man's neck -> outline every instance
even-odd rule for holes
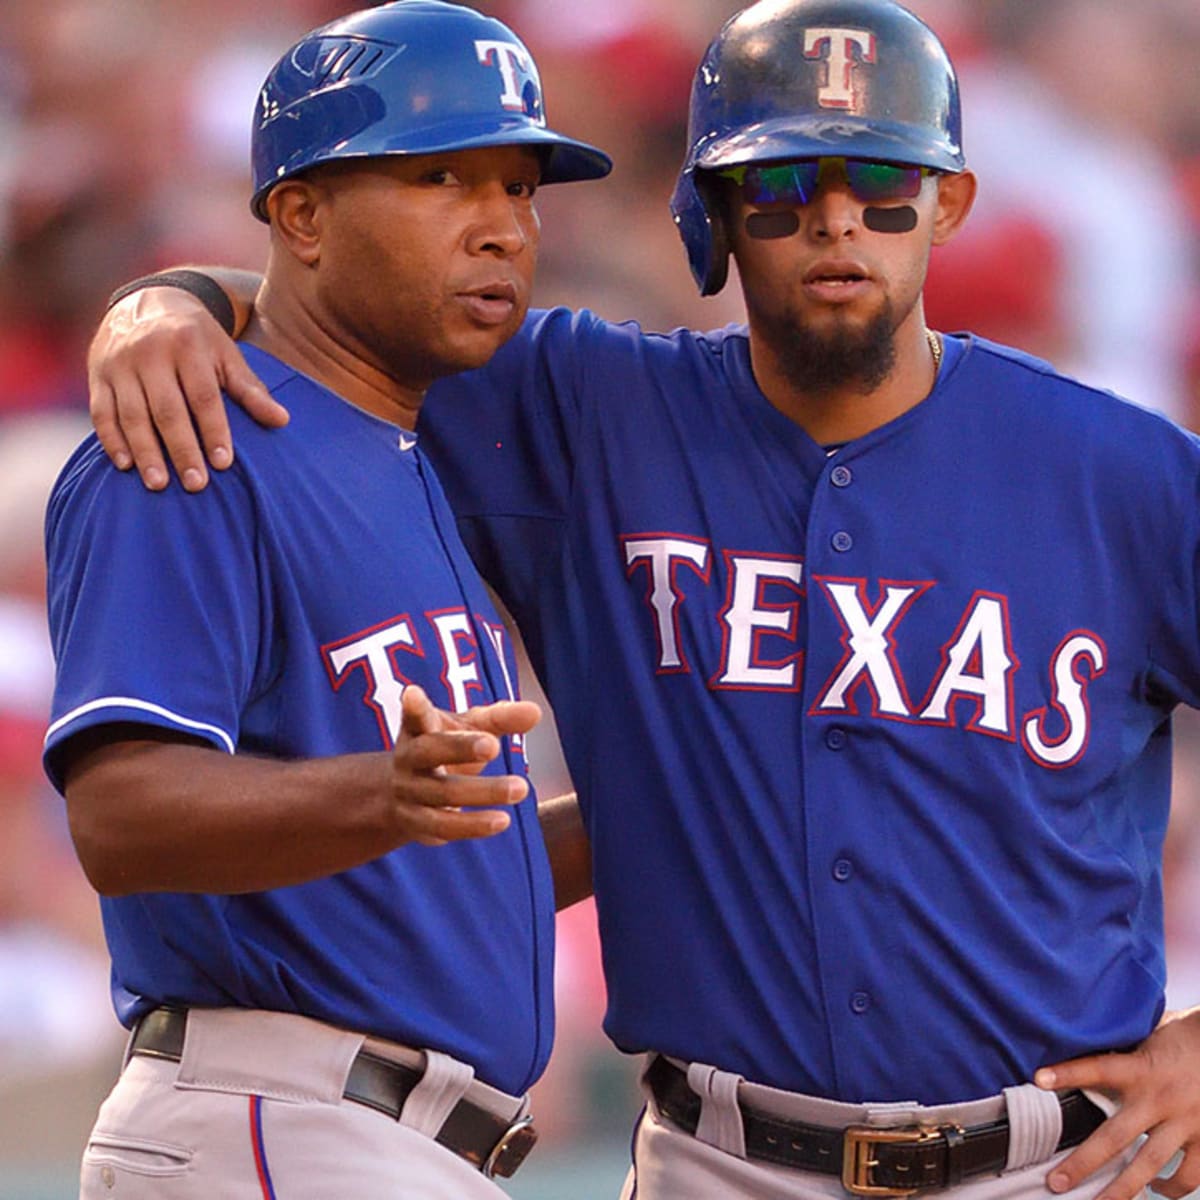
[[[414,431],[425,392],[425,387],[407,387],[349,350],[329,334],[325,326],[298,302],[283,300],[265,282],[241,339],[267,352],[318,382],[351,405],[407,430]]]

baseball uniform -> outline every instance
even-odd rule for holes
[[[1200,639],[1197,635],[1197,439],[1150,412],[1055,374],[1045,363],[974,337],[947,337],[938,385],[924,403],[845,447],[822,447],[772,406],[754,383],[745,330],[650,335],[582,313],[536,313],[485,370],[436,385],[420,420],[469,549],[516,617],[551,702],[590,834],[609,1003],[604,1028],[619,1048],[708,1065],[762,1086],[850,1104],[957,1104],[1025,1083],[1040,1064],[1142,1040],[1162,1014],[1164,973],[1160,853],[1168,813],[1171,707],[1200,702]]]
[[[59,672],[45,760],[51,778],[62,787],[63,751],[74,735],[96,724],[130,722],[180,732],[207,741],[215,751],[293,759],[390,750],[399,730],[400,695],[408,683],[420,684],[439,707],[456,710],[513,696],[517,669],[504,629],[458,538],[450,511],[415,436],[354,407],[264,352],[246,347],[247,359],[293,416],[282,435],[266,433],[233,409],[239,449],[237,464],[200,497],[174,486],[156,495],[111,467],[94,438],[77,450],[53,490],[47,517],[50,619]],[[118,1016],[127,1027],[162,1005],[221,1010],[263,1010],[438,1053],[506,1096],[519,1098],[544,1069],[552,1038],[553,890],[531,793],[499,836],[436,847],[408,845],[359,867],[297,886],[239,895],[140,894],[101,898]],[[520,739],[508,739],[488,773],[525,772]],[[265,1151],[280,1165],[298,1148],[294,1136],[272,1145],[267,1111]],[[135,1132],[107,1105],[96,1130]],[[363,1108],[349,1119],[374,1118],[384,1130],[388,1120]],[[338,1185],[355,1193],[353,1166]],[[92,1168],[110,1165],[93,1144]],[[201,1124],[193,1133],[201,1154],[207,1132]],[[251,1077],[233,1090],[257,1094]],[[403,1160],[385,1168],[403,1177]],[[174,1137],[161,1128],[146,1137]]]

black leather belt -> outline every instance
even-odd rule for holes
[[[1001,1172],[1006,1167],[1010,1133],[1007,1119],[967,1128],[955,1126],[883,1128],[860,1126],[830,1128],[789,1120],[741,1105],[747,1157],[778,1165],[841,1176],[844,1187],[853,1194],[869,1196],[905,1196],[921,1190],[951,1186],[970,1176]],[[656,1056],[647,1071],[647,1081],[661,1113],[673,1124],[694,1135],[700,1121],[701,1099],[688,1085],[686,1072],[661,1056]],[[1062,1132],[1057,1151],[1078,1145],[1105,1120],[1103,1112],[1078,1090],[1061,1094]]]
[[[480,1169],[485,1176],[512,1177],[538,1139],[529,1116],[511,1123],[462,1098],[451,1111],[434,1140]],[[405,1100],[422,1078],[423,1072],[360,1050],[350,1068],[344,1090],[344,1097],[398,1120]],[[142,1017],[132,1037],[130,1053],[176,1061],[181,1061],[187,1017],[186,1009],[158,1008]]]

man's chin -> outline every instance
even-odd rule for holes
[[[451,372],[477,369],[486,365],[500,348],[512,338],[520,328],[524,313],[503,325],[467,329],[453,339],[448,357],[453,364]]]
[[[520,326],[502,329],[471,330],[450,338],[444,342],[437,357],[435,371],[438,379],[465,371],[475,371],[491,362],[498,349],[513,336]]]
[[[895,360],[894,333],[889,313],[881,312],[866,320],[854,320],[847,314],[839,314],[836,321],[793,325],[781,330],[778,351],[785,376],[799,390],[819,393],[855,388],[868,392],[879,386],[891,371]]]

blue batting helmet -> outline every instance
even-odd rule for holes
[[[333,21],[302,38],[273,68],[262,88],[252,134],[253,195],[250,207],[258,218],[266,221],[265,197],[274,185],[322,162],[350,158],[433,153],[501,145],[527,145],[544,151],[543,183],[601,178],[611,170],[611,160],[600,150],[547,129],[537,67],[526,46],[502,23],[465,6],[434,0],[398,0]]]
[[[749,162],[825,156],[844,156],[924,166],[951,173],[964,170],[958,85],[953,67],[936,35],[914,15],[891,0],[761,0],[732,17],[709,46],[694,78],[689,117],[689,149],[671,201],[671,210],[688,253],[691,270],[704,296],[719,292],[727,278],[728,246],[717,197],[704,173]]]

